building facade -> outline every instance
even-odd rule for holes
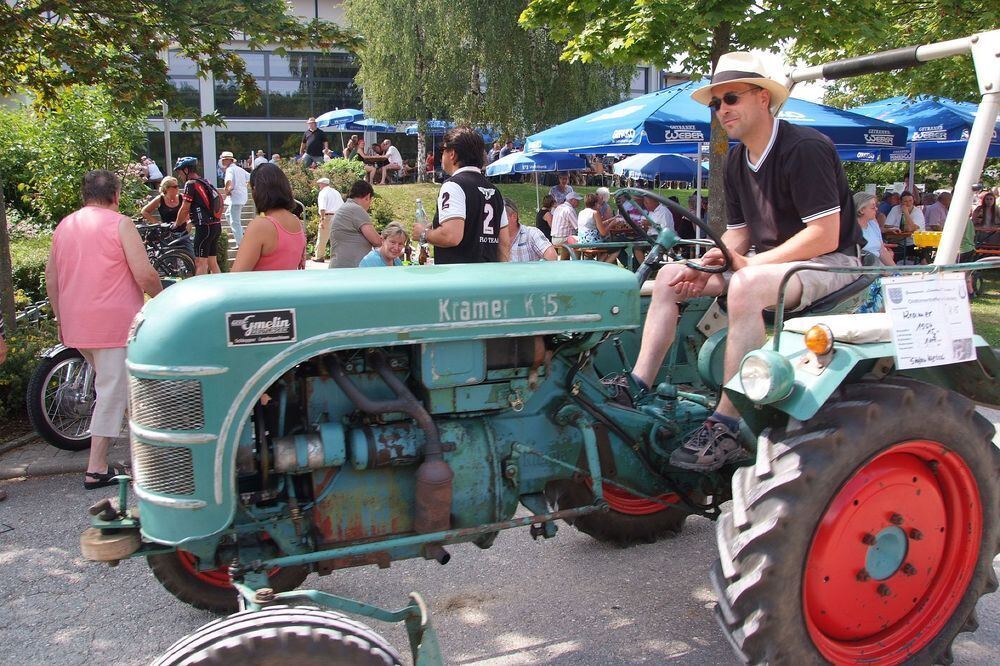
[[[212,178],[219,153],[224,150],[232,151],[241,161],[261,149],[269,159],[275,152],[283,157],[294,156],[298,150],[307,118],[338,108],[362,108],[362,92],[354,82],[359,67],[353,55],[341,52],[322,53],[308,50],[291,51],[279,56],[272,48],[250,51],[246,41],[236,40],[225,47],[238,53],[245,60],[249,72],[254,75],[261,91],[259,104],[248,108],[236,103],[236,86],[234,82],[217,79],[210,75],[199,79],[194,63],[172,50],[167,55],[169,76],[184,106],[192,110],[191,116],[208,114],[216,109],[226,122],[224,127],[204,127],[186,132],[182,127],[183,121],[167,122],[170,143],[165,136],[163,118],[150,118],[150,125],[155,129],[148,134],[148,155],[168,170],[178,156],[193,155],[202,160],[206,177]],[[343,24],[344,16],[339,0],[293,0],[293,12],[307,20],[317,18]]]

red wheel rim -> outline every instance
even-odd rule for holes
[[[973,574],[979,555],[982,530],[982,509],[977,483],[963,459],[938,442],[915,440],[894,445],[861,467],[845,484],[827,508],[817,528],[807,558],[803,581],[803,609],[809,635],[822,656],[835,663],[876,662],[898,664],[926,646],[944,628],[962,599]]]
[[[190,553],[182,550],[177,550],[177,555],[182,567],[191,575],[201,581],[216,587],[229,589],[233,588],[227,567],[220,567],[215,569],[204,571],[198,569],[197,565],[198,559]]]
[[[657,501],[636,496],[615,486],[602,481],[602,487],[604,498],[608,505],[613,511],[624,514],[640,516],[658,513],[672,507],[666,505],[660,502],[680,503],[681,499],[676,493],[667,493],[659,496]],[[592,488],[592,479],[586,479],[587,486]]]

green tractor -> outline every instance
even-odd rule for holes
[[[230,615],[177,642],[157,663],[283,662],[400,664],[400,655],[373,631],[340,613],[405,623],[415,664],[443,662],[425,604],[415,593],[402,609],[390,610],[300,587],[308,575],[411,558],[449,562],[448,545],[469,542],[488,549],[502,530],[526,526],[534,537],[554,537],[559,519],[600,541],[624,545],[652,541],[679,531],[690,514],[718,519],[719,559],[712,568],[720,624],[740,657],[753,663],[893,663],[945,661],[957,633],[975,628],[974,605],[997,585],[991,561],[1000,549],[1000,455],[992,443],[993,427],[975,411],[976,403],[1000,405],[1000,363],[982,337],[970,337],[963,362],[901,369],[889,315],[843,314],[883,268],[862,268],[857,283],[786,322],[779,302],[771,342],[746,356],[739,374],[722,387],[720,359],[725,340],[725,311],[707,299],[687,305],[657,388],[629,407],[614,401],[601,376],[629,367],[648,302],[643,285],[650,269],[683,240],[664,230],[637,274],[599,262],[579,261],[206,276],[182,282],[148,303],[131,326],[129,348],[132,479],[139,508],[128,508],[128,477],[121,478],[119,503],[100,502],[81,541],[85,556],[103,562],[145,556],[155,576],[178,600]],[[739,403],[752,460],[704,474],[671,467],[668,457],[710,413],[722,389]],[[911,61],[973,51],[978,61],[999,51],[1000,32],[912,50]],[[904,57],[895,52],[795,73],[796,81],[904,66]],[[955,255],[964,222],[954,206],[935,266],[901,268],[915,273],[970,269],[943,261]],[[980,146],[997,115],[997,93],[988,93],[982,108],[971,146]],[[968,191],[982,164],[985,147],[963,163],[956,191]],[[680,208],[712,241],[719,242],[707,226]],[[988,68],[999,90],[996,58]]]

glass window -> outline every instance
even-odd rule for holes
[[[189,109],[193,115],[200,115],[200,102],[199,81],[195,79],[175,78],[171,77],[170,82],[173,87],[177,90],[178,94],[175,104]]]
[[[194,61],[181,54],[181,52],[176,50],[171,50],[168,56],[169,74],[173,76],[197,76],[197,67]]]
[[[631,81],[630,92],[632,97],[644,95],[649,92],[649,87],[648,78],[649,68],[645,67],[637,67],[634,73]]]
[[[183,156],[193,156],[198,158],[202,174],[204,174],[213,166],[208,164],[209,169],[205,169],[205,165],[201,164],[202,156],[202,138],[200,132],[170,132],[172,155],[174,161]],[[168,170],[172,170],[172,164],[167,167]]]
[[[298,154],[298,150],[301,143],[302,133],[298,132],[291,133],[283,132],[273,132],[269,134],[269,154],[267,155],[270,160],[272,154],[276,153],[285,158],[293,157]]]
[[[240,164],[246,168],[258,149],[265,152],[266,157],[270,158],[267,142],[267,134],[263,132],[224,132],[218,131],[216,135],[216,145],[219,153],[227,150],[232,152]]]
[[[303,81],[279,81],[271,80],[268,84],[268,116],[272,118],[306,118],[312,115],[309,92],[307,83]]]
[[[269,60],[269,78],[284,78],[301,79],[305,78],[309,75],[311,66],[311,56],[314,54],[304,53],[290,53],[284,56],[271,54]]]
[[[354,59],[350,54],[342,53],[331,53],[327,54],[314,54],[314,70],[313,74],[315,78],[320,79],[328,78],[353,80],[357,73],[359,68]]]
[[[313,82],[314,101],[313,106],[313,115],[318,115],[337,108],[360,108],[362,104],[360,89],[355,86],[352,80],[332,80],[328,81],[320,80]]]
[[[249,107],[245,107],[237,102],[238,90],[235,83],[221,83],[217,82],[215,88],[215,105],[220,114],[229,117],[245,117],[262,118],[266,116],[265,106],[266,96],[262,91],[258,103]],[[258,86],[266,83],[262,80],[258,80]]]
[[[266,69],[267,53],[257,52],[240,52],[239,54],[245,62],[249,73],[255,77],[261,79],[266,77]]]

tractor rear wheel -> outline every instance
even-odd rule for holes
[[[973,403],[956,393],[905,378],[843,386],[811,420],[765,431],[760,438],[756,466],[740,468],[733,479],[733,504],[716,526],[720,555],[711,576],[718,598],[717,615],[737,653],[750,663],[951,663],[951,644],[959,632],[976,630],[975,607],[981,595],[998,589],[992,560],[1000,548],[1000,454],[992,442],[994,427],[976,411]]]
[[[689,513],[681,509],[633,495],[605,482],[602,487],[604,497],[610,510],[571,518],[566,521],[577,529],[598,541],[612,543],[620,547],[627,547],[640,543],[653,543],[662,538],[675,536],[680,532]],[[594,503],[594,497],[588,478],[587,482],[567,481],[549,483],[546,494],[550,504],[560,510],[583,506]],[[665,494],[657,498],[665,502],[681,502],[677,494]]]
[[[179,666],[183,664],[261,666],[277,664],[294,664],[298,666],[316,666],[334,664],[349,664],[363,666],[394,666],[402,663],[399,654],[380,636],[367,626],[336,613],[312,607],[271,606],[259,611],[243,611],[207,624],[170,647],[167,652],[154,662],[154,666]]]
[[[147,556],[147,561],[155,577],[172,595],[193,607],[221,614],[237,612],[238,608],[238,594],[232,584],[227,567],[223,566],[207,571],[199,570],[197,557],[185,551],[177,550],[167,553]],[[309,572],[308,567],[294,567],[276,568],[269,573],[269,587],[276,592],[290,591],[302,584]]]

